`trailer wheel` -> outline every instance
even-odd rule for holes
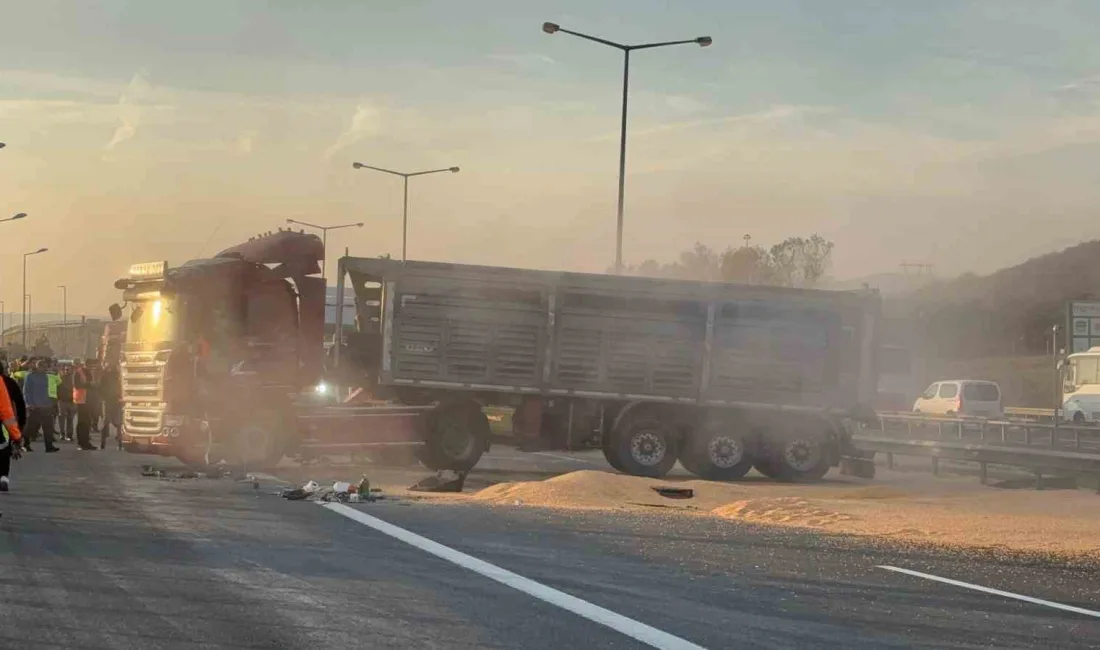
[[[283,426],[276,417],[256,418],[245,423],[234,431],[230,445],[229,464],[247,469],[272,469],[283,459],[286,442],[286,434]]]
[[[791,436],[778,443],[772,451],[770,461],[776,472],[775,478],[788,481],[818,481],[828,472],[830,465],[824,438],[808,433]]]
[[[490,435],[490,427],[487,418],[475,402],[441,405],[427,415],[425,425],[425,445],[418,449],[417,457],[424,466],[435,471],[443,470],[468,471],[476,465],[486,448]]]
[[[678,457],[679,447],[676,432],[671,423],[650,414],[641,413],[636,416],[629,415],[620,422],[613,433],[612,454],[618,464],[611,465],[630,475],[659,478],[668,473],[674,465]]]
[[[605,433],[602,438],[601,445],[603,454],[609,465],[614,469],[625,474],[627,470],[620,464],[618,457],[617,452],[612,443],[613,435],[610,433]]]
[[[719,481],[729,481],[738,479],[744,476],[752,466],[755,454],[748,439],[741,433],[733,429],[729,422],[712,422],[690,433],[687,444],[680,455],[680,461],[683,466],[698,477],[708,480]]]

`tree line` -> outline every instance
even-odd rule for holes
[[[663,263],[653,259],[648,259],[639,264],[626,266],[623,271],[627,275],[691,280],[794,287],[813,287],[823,279],[831,264],[834,243],[817,234],[807,237],[790,237],[768,248],[750,244],[747,236],[745,244],[739,247],[727,247],[722,253],[697,241],[692,249],[681,252],[675,260]]]

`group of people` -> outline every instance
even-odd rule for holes
[[[0,360],[0,374],[3,380],[0,392],[0,420],[3,424],[0,436],[0,491],[9,491],[11,460],[35,449],[31,446],[42,436],[45,453],[58,452],[57,440],[75,441],[80,450],[96,450],[90,438],[92,433],[100,433],[98,449],[105,449],[112,425],[121,447],[121,376],[117,365],[108,362],[101,367],[97,360],[64,364],[50,358],[20,357],[7,369]]]

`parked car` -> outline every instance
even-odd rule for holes
[[[1002,396],[999,386],[995,382],[982,380],[944,380],[932,384],[918,397],[913,406],[913,412],[933,415],[966,416],[998,418],[1003,416]]]

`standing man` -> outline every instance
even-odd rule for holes
[[[20,446],[21,432],[26,420],[25,406],[21,392],[16,381],[6,374],[3,364],[0,364],[0,376],[3,380],[0,384],[0,418],[2,422],[0,429],[0,492],[8,492],[10,485],[10,461],[14,458],[19,458],[22,451]]]
[[[104,419],[100,439],[100,450],[105,449],[106,441],[109,436],[111,424],[115,427],[116,436],[121,447],[121,376],[116,364],[108,359],[100,375],[99,386],[99,394],[103,402],[104,410]]]
[[[58,405],[59,434],[62,439],[70,442],[73,441],[76,411],[76,407],[73,401],[73,375],[72,368],[67,365],[60,368],[60,382],[57,389]]]
[[[52,404],[52,413],[51,420],[54,424],[55,431],[58,431],[60,425],[56,422],[58,414],[58,389],[60,382],[60,378],[57,359],[50,359],[48,363],[47,374],[49,394]]]
[[[100,390],[100,384],[101,368],[97,359],[87,359],[85,366],[85,370],[87,374],[87,397],[86,402],[89,412],[91,432],[100,432],[103,425],[101,425],[101,417],[103,413],[103,402]]]
[[[56,452],[60,449],[54,445],[53,419],[54,411],[53,403],[49,396],[49,380],[46,372],[47,362],[43,359],[38,359],[30,372],[24,379],[24,396],[28,410],[27,423],[27,438],[35,437],[40,430],[44,436],[45,452],[50,453]]]
[[[96,449],[90,442],[91,414],[88,403],[88,389],[90,382],[89,374],[87,368],[78,360],[75,364],[73,379],[73,401],[76,406],[77,416],[76,435],[79,449],[87,451]]]

